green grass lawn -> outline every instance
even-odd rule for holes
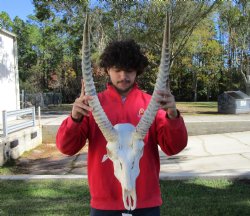
[[[7,161],[3,166],[0,166],[0,175],[13,175],[15,174],[17,170],[16,171],[15,161],[13,160],[9,160],[11,161]]]
[[[250,181],[213,180],[196,179],[185,181],[161,181],[163,204],[161,208],[161,216],[168,216],[190,215],[205,216],[223,215],[224,216],[249,215],[250,209]],[[88,186],[86,180],[41,180],[19,181],[2,181],[0,183],[0,215],[41,215],[45,216],[52,215],[89,215],[89,202],[90,198]]]
[[[205,114],[218,114],[217,109],[217,103],[216,101],[212,101],[210,102],[175,102],[177,103],[177,107],[182,113],[187,114],[200,114],[198,115]],[[72,108],[72,104],[63,104],[59,105],[51,105],[47,108],[42,109],[42,111],[46,112],[47,111],[70,111]]]
[[[49,106],[45,108],[41,108],[42,113],[43,112],[50,111],[71,111],[72,109],[73,104],[60,104],[58,105],[49,105]]]
[[[179,109],[182,114],[187,115],[212,115],[219,114],[218,111],[218,106],[217,102],[177,102],[177,108]]]

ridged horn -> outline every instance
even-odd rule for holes
[[[158,74],[152,97],[148,106],[142,117],[139,122],[136,128],[136,136],[140,139],[144,139],[150,127],[153,122],[157,112],[160,106],[156,101],[159,96],[158,97],[157,91],[165,89],[167,87],[169,75],[170,53],[169,49],[170,43],[170,24],[169,15],[167,12],[165,27],[164,31],[162,49],[161,56],[161,60]]]
[[[82,74],[85,85],[85,94],[93,97],[93,99],[89,101],[89,106],[93,108],[93,112],[92,113],[95,120],[105,138],[108,142],[111,142],[117,139],[117,134],[103,109],[100,104],[96,91],[92,75],[91,59],[90,44],[89,22],[89,16],[90,15],[86,14],[86,18],[84,26],[83,34],[82,55]]]

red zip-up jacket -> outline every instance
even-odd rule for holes
[[[88,179],[91,197],[91,207],[103,210],[121,210],[125,208],[122,199],[122,189],[120,183],[114,175],[114,171],[112,161],[108,159],[102,163],[103,156],[107,154],[106,147],[107,143],[91,114],[90,117],[84,117],[81,123],[74,122],[70,116],[62,122],[57,134],[56,141],[57,147],[63,153],[69,155],[75,155],[85,144],[87,139],[89,140],[88,153]],[[178,153],[186,147],[187,143],[187,131],[182,117],[180,116],[174,119],[167,119],[165,111],[159,110],[154,121],[149,130],[144,140],[145,145],[143,155],[140,161],[140,173],[136,181],[137,204],[135,208],[146,208],[160,206],[162,202],[159,183],[160,161],[159,157],[158,144],[167,155],[173,155]],[[106,90],[98,94],[100,102],[106,114],[113,125],[120,123],[129,123],[135,126],[137,125],[144,111],[148,106],[151,96],[142,91],[135,85],[126,98],[125,102],[122,101],[121,97],[110,84]]]

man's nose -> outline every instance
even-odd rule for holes
[[[120,72],[120,77],[123,79],[127,77],[127,72],[123,70]]]

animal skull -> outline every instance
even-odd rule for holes
[[[118,140],[114,143],[115,142],[108,142],[107,147],[106,145],[107,150],[107,154],[110,160],[112,160],[114,168],[114,173],[116,177],[120,182],[122,187],[123,199],[124,205],[126,209],[134,210],[136,206],[136,179],[138,176],[140,171],[139,164],[140,159],[143,153],[143,149],[144,145],[143,141],[135,137],[135,129],[136,129],[133,125],[126,123],[128,124],[117,124],[113,127],[117,132],[118,136]]]
[[[169,23],[169,16],[167,15],[162,47],[161,62],[153,94],[147,109],[136,127],[128,123],[124,124],[118,124],[114,126],[110,122],[101,106],[97,96],[92,76],[92,73],[90,57],[90,39],[88,22],[89,18],[87,14],[84,27],[82,53],[82,72],[85,85],[85,91],[86,95],[90,95],[94,98],[88,102],[93,109],[93,116],[102,133],[107,141],[107,146],[106,146],[108,158],[113,162],[114,170],[114,174],[121,184],[124,207],[128,210],[134,210],[136,207],[137,198],[136,193],[136,180],[140,172],[139,163],[143,153],[144,144],[143,140],[147,133],[155,117],[160,105],[156,102],[157,98],[157,91],[165,89],[168,83],[169,69],[169,30],[170,32]]]

